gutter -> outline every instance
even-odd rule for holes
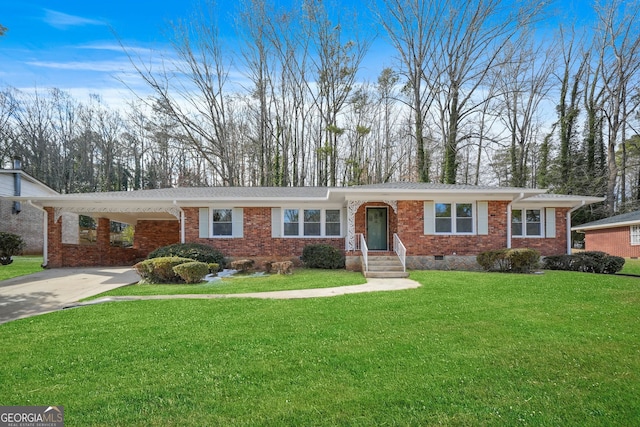
[[[47,211],[41,207],[38,206],[33,203],[31,199],[26,202],[31,206],[38,210],[40,210],[43,214],[43,262],[42,267],[46,267],[48,263],[48,220]]]
[[[578,209],[586,205],[586,201],[582,200],[580,205],[576,206],[568,211],[566,215],[566,221],[567,225],[566,229],[567,239],[567,250],[566,254],[568,255],[571,254],[571,219],[571,214]]]
[[[177,200],[173,200],[173,204],[180,210],[180,241],[183,245],[185,242],[185,215],[184,211],[178,204]]]
[[[507,248],[511,250],[512,244],[512,207],[513,203],[517,203],[525,198],[525,193],[521,192],[518,197],[517,197],[508,204],[507,209]]]

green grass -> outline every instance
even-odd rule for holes
[[[88,298],[89,300],[107,296],[152,295],[201,294],[221,294],[244,293],[317,288],[352,285],[366,283],[365,277],[360,273],[337,270],[296,269],[292,275],[273,275],[257,277],[249,277],[235,276],[231,278],[225,278],[220,281],[193,285],[179,284],[152,285],[146,284],[137,284],[119,288]]]
[[[15,277],[31,274],[43,270],[42,266],[43,260],[42,256],[14,256],[12,264],[6,265],[0,265],[0,281]]]
[[[630,274],[639,275],[640,277],[640,260],[636,259],[631,259],[627,258],[626,257],[624,266],[620,273],[625,274]]]
[[[4,405],[64,405],[67,425],[165,426],[240,425],[352,425],[441,425],[628,426],[640,424],[640,282],[637,278],[564,272],[524,275],[428,271],[411,273],[423,286],[414,290],[358,294],[303,300],[220,299],[212,300],[162,300],[109,303],[67,310],[0,325],[0,401]]]

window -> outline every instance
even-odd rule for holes
[[[542,237],[542,215],[540,209],[527,209],[525,210],[517,209],[512,210],[512,236],[533,237]]]
[[[311,210],[304,210],[304,236],[321,236],[321,211],[318,209],[313,209]]]
[[[282,235],[286,237],[310,237],[337,236],[341,236],[341,209],[283,209],[283,222]]]
[[[232,236],[232,232],[233,228],[232,223],[232,209],[214,209],[212,213],[213,214],[212,231],[212,236]]]
[[[631,245],[640,245],[640,225],[633,225],[630,227],[630,231]]]
[[[473,207],[473,203],[435,203],[435,233],[471,234],[474,230]]]
[[[341,219],[340,210],[326,210],[325,228],[325,234],[328,236],[340,236],[341,232],[340,217]]]
[[[284,236],[299,236],[299,213],[298,209],[284,209]]]

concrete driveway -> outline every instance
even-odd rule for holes
[[[33,274],[0,281],[0,324],[13,320],[59,310],[81,299],[126,285],[138,282],[140,279],[137,273],[129,267],[105,267],[101,268],[64,268],[45,270]]]

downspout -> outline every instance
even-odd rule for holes
[[[524,193],[520,193],[518,197],[510,202],[508,205],[507,210],[507,247],[509,250],[512,246],[512,204],[518,202],[523,199],[524,199]]]
[[[41,207],[37,206],[30,200],[28,200],[28,204],[38,210],[43,211],[43,262],[42,267],[46,267],[48,263],[48,222],[47,211]]]
[[[180,211],[180,219],[179,217],[180,223],[180,241],[183,245],[185,242],[185,214],[183,209],[177,204],[177,200],[174,200],[173,203]]]
[[[578,209],[586,205],[586,202],[583,200],[580,205],[575,207],[571,209],[567,212],[566,221],[567,225],[566,229],[567,239],[567,254],[570,255],[571,253],[571,214]]]

